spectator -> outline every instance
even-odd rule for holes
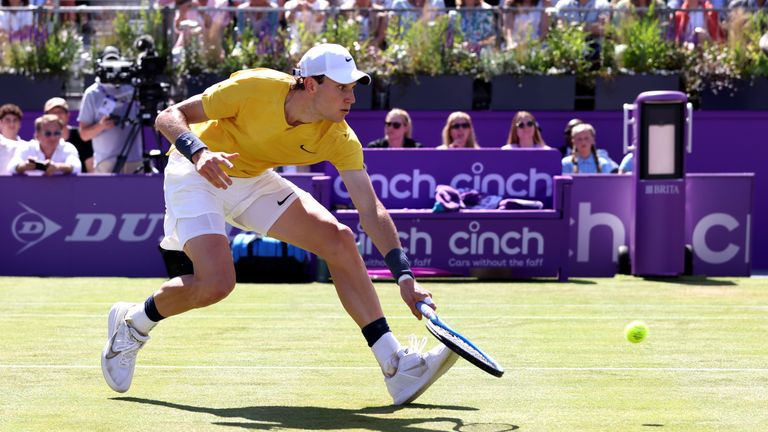
[[[9,166],[13,168],[16,174],[53,176],[53,175],[76,174],[81,172],[81,163],[76,148],[70,143],[61,139],[65,125],[58,116],[53,114],[45,114],[35,120],[35,139],[29,145],[24,148],[17,149]]]
[[[752,9],[761,9],[763,10],[768,9],[768,0],[732,0],[728,5],[729,9],[741,8]]]
[[[348,20],[351,22],[356,22],[359,26],[360,31],[359,36],[359,41],[370,41],[370,45],[380,49],[386,49],[386,44],[387,16],[381,5],[373,3],[371,0],[347,0],[342,4],[341,9],[347,9],[352,11],[348,13]]]
[[[563,156],[564,157],[570,154],[573,146],[571,136],[571,131],[573,127],[579,124],[584,123],[581,119],[575,118],[569,120],[564,130],[564,145],[559,148],[560,151]]]
[[[559,0],[555,6],[558,16],[571,23],[580,23],[585,24],[586,28],[593,36],[600,37],[604,35],[604,28],[610,9],[610,3],[606,0]]]
[[[290,54],[294,55],[303,50],[306,51],[309,47],[302,49],[301,42],[301,38],[303,33],[318,35],[322,32],[325,22],[325,13],[330,7],[328,0],[288,0],[284,6],[286,13],[286,19],[288,23],[288,29],[291,40]]]
[[[412,121],[407,111],[401,109],[395,108],[388,112],[385,119],[385,137],[378,139],[367,144],[368,148],[418,148],[422,146],[421,143],[417,142],[412,139]]]
[[[610,173],[614,167],[609,161],[602,157],[598,156],[595,140],[596,134],[594,128],[589,123],[581,123],[573,127],[571,133],[573,148],[572,155],[562,158],[562,170],[563,174],[595,173]]]
[[[458,111],[450,114],[442,131],[442,144],[436,148],[440,149],[471,148],[480,148],[476,138],[471,118],[467,113]]]
[[[69,106],[65,99],[58,97],[54,97],[45,102],[44,109],[44,113],[57,115],[66,127],[63,129],[62,140],[74,144],[80,158],[82,168],[82,172],[93,172],[93,147],[91,141],[84,141],[81,137],[78,128],[69,124],[70,115]]]
[[[238,6],[237,19],[237,23],[238,33],[242,35],[246,28],[249,28],[255,36],[266,35],[275,35],[279,26],[279,13],[277,10],[278,5],[276,1],[272,0],[248,0]],[[247,8],[268,8],[275,9],[275,11],[248,11]]]
[[[460,27],[472,51],[479,51],[483,48],[495,45],[496,31],[494,23],[494,14],[491,6],[482,0],[457,0],[457,11],[451,11],[451,15],[458,13],[460,20]]]
[[[6,139],[3,135],[0,135],[0,175],[8,175],[12,173],[12,172],[9,166],[14,156],[16,150],[21,144],[19,142]]]
[[[718,14],[713,8],[712,3],[708,0],[685,0],[682,5],[680,10],[675,12],[673,18],[673,38],[678,43],[688,43],[697,44],[705,40],[710,40],[716,42],[721,42],[725,40],[725,34],[720,22]],[[697,10],[689,11],[686,9],[703,9],[707,11]]]
[[[92,140],[94,152],[93,156],[94,172],[101,173],[111,173],[114,169],[119,155],[127,157],[121,173],[133,173],[141,166],[143,153],[139,134],[133,134],[133,141],[130,141],[132,123],[138,122],[138,103],[132,101],[134,87],[129,84],[119,84],[102,83],[98,77],[96,82],[87,88],[84,92],[78,119],[81,138],[86,141]],[[116,47],[106,47],[102,55],[102,61],[119,60],[120,54]],[[122,118],[128,120],[123,123]]]
[[[660,17],[666,14],[667,5],[665,4],[663,0],[620,0],[614,5],[615,12],[613,18],[613,22],[618,25],[629,13],[635,13],[640,16],[644,16],[648,13],[648,9],[653,5],[654,9],[654,16]],[[658,24],[665,29],[668,21],[666,18],[664,20],[660,20]]]
[[[513,149],[526,148],[547,149],[551,149],[542,138],[539,125],[531,113],[524,111],[519,111],[513,118],[507,142],[501,149]]]
[[[29,39],[32,37],[32,33],[34,26],[34,15],[32,11],[23,10],[21,11],[0,11],[0,41],[11,41]],[[22,7],[29,6],[29,0],[3,0],[0,4],[4,7]]]
[[[599,66],[600,53],[601,49],[601,42],[610,11],[610,3],[606,0],[559,0],[556,4],[555,8],[561,18],[570,23],[580,23],[584,25],[586,30],[590,35],[587,40],[592,51],[585,56],[595,64],[593,65]]]
[[[545,11],[550,5],[549,0],[505,0],[503,4],[505,9],[502,14],[502,29],[504,40],[505,49],[512,49],[521,44],[524,44],[529,41],[542,39],[546,37],[547,31],[549,24],[549,17]]]
[[[16,104],[5,104],[0,107],[0,133],[5,139],[13,141],[26,142],[18,134],[21,127],[21,120],[23,116],[22,110]]]
[[[581,119],[575,118],[568,122],[564,130],[565,145],[559,149],[564,156],[571,155],[573,147],[571,135],[571,131],[574,126],[584,123]],[[599,148],[597,150],[598,156],[606,160],[611,164],[612,168],[610,172],[617,172],[618,168],[618,164],[613,160],[605,149]]]
[[[395,10],[392,14],[393,19],[396,19],[397,26],[401,34],[405,33],[409,30],[411,25],[421,20],[426,23],[430,22],[438,14],[444,12],[446,6],[444,0],[393,0],[390,8]]]
[[[626,154],[622,160],[619,167],[619,174],[627,174],[633,172],[634,158],[634,152],[629,152],[631,153]]]
[[[179,62],[183,54],[185,46],[190,44],[194,40],[198,40],[203,39],[203,45],[206,45],[205,37],[211,24],[211,19],[207,14],[201,13],[198,9],[199,5],[197,0],[175,0],[176,10],[174,20],[174,29],[177,34],[176,40],[172,49],[172,53],[174,57],[174,62]]]

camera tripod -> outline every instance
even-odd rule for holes
[[[130,131],[117,157],[112,173],[121,173],[127,161],[128,156],[136,143],[136,136],[140,136],[139,142],[142,152],[142,164],[132,173],[157,173],[163,153],[160,149],[154,149],[147,151],[145,136],[144,132],[146,127],[151,127],[156,135],[156,143],[161,143],[162,136],[159,131],[154,130],[154,122],[157,116],[157,110],[160,100],[155,98],[155,93],[143,100],[146,97],[141,92],[142,84],[134,85],[134,90],[129,104],[127,108],[119,122],[120,128],[130,123]],[[135,119],[129,118],[132,111],[133,105],[138,102],[139,109],[138,118]],[[158,87],[162,93],[162,87],[157,83]]]

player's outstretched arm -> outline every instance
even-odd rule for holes
[[[414,279],[407,260],[401,248],[400,240],[394,224],[387,210],[377,198],[369,177],[365,170],[348,170],[339,172],[358,212],[361,225],[385,259],[399,285],[401,296],[414,315],[420,320],[422,316],[415,304],[427,297],[431,297],[431,293],[419,285]]]

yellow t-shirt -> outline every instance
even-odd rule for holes
[[[344,121],[340,122],[322,121],[294,126],[287,125],[284,112],[285,99],[294,80],[290,75],[269,69],[253,69],[234,73],[230,78],[207,89],[202,96],[203,108],[210,121],[191,125],[192,131],[213,151],[233,153],[237,152],[241,155],[233,160],[234,168],[225,170],[232,177],[254,177],[273,167],[288,165],[307,165],[329,160],[338,170],[350,170],[363,169],[362,145],[351,127]]]

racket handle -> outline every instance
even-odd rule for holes
[[[424,316],[433,321],[436,317],[434,310],[428,305],[433,303],[430,297],[424,299],[424,301],[420,301],[416,303],[417,307],[422,314]]]

